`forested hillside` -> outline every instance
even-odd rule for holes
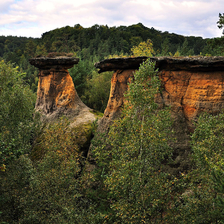
[[[138,223],[170,224],[181,223],[185,224],[224,223],[224,160],[223,151],[224,113],[214,114],[201,113],[195,120],[194,129],[191,133],[185,126],[187,136],[186,142],[188,153],[184,155],[188,165],[177,172],[171,172],[169,168],[178,166],[180,146],[175,149],[174,145],[179,144],[175,127],[182,128],[185,123],[180,119],[175,120],[173,113],[180,117],[180,106],[177,111],[164,103],[160,105],[156,99],[163,92],[163,85],[153,62],[149,60],[145,61],[133,75],[133,79],[125,93],[125,104],[118,119],[113,121],[105,134],[98,130],[100,124],[97,120],[89,124],[72,127],[70,117],[63,117],[51,123],[43,122],[43,118],[34,109],[38,79],[38,70],[29,64],[29,58],[69,53],[80,59],[79,63],[69,70],[79,96],[83,102],[91,108],[103,112],[108,101],[112,72],[97,73],[94,63],[105,58],[146,55],[147,56],[173,56],[173,57],[198,55],[203,56],[224,55],[224,38],[204,39],[200,37],[186,37],[145,27],[141,23],[130,26],[111,27],[95,25],[89,28],[84,28],[78,24],[73,27],[68,26],[44,33],[41,38],[8,37],[0,36],[0,118],[0,224],[55,223],[99,224]],[[209,98],[214,92],[211,82],[207,91]],[[222,107],[222,103],[216,101],[218,106]],[[200,83],[195,79],[200,90]],[[101,114],[93,110],[93,113]],[[200,93],[195,96],[201,97]]]
[[[60,28],[44,33],[41,38],[31,38],[6,36],[0,36],[0,57],[7,62],[15,63],[26,75],[24,79],[34,92],[36,92],[38,79],[37,76],[38,71],[28,63],[28,59],[40,55],[46,55],[50,52],[62,52],[71,53],[80,58],[80,63],[69,71],[72,77],[79,95],[86,104],[95,109],[103,111],[106,106],[103,97],[106,92],[102,90],[97,94],[102,98],[100,103],[96,103],[94,97],[90,93],[93,86],[100,82],[109,82],[110,76],[106,74],[98,76],[95,68],[94,63],[108,57],[115,56],[125,56],[132,55],[131,47],[136,46],[150,39],[153,45],[153,56],[181,56],[204,55],[223,55],[223,38],[205,39],[193,36],[187,37],[167,32],[161,32],[153,28],[148,28],[140,23],[134,25],[128,26],[110,27],[102,25],[95,25],[89,28],[84,28],[78,24],[73,27],[68,26]],[[106,84],[107,89],[109,84]]]

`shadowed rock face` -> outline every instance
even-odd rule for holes
[[[174,119],[174,126],[177,142],[173,145],[174,151],[174,163],[168,167],[176,172],[186,170],[189,165],[189,162],[187,158],[190,151],[189,136],[189,132],[193,132],[193,122],[203,110],[210,113],[217,113],[224,108],[224,57],[185,57],[181,58],[161,57],[160,58],[152,57],[151,60],[155,62],[157,68],[162,82],[162,88],[163,90],[161,96],[157,96],[157,103],[171,106],[172,110],[171,112]],[[99,131],[106,131],[114,118],[119,116],[125,100],[123,94],[128,88],[128,84],[135,71],[146,58],[140,57],[136,58],[122,59],[124,58],[108,59],[94,65],[101,70],[99,71],[115,70],[111,83],[111,90],[108,103],[99,127]],[[135,61],[134,66],[132,65],[133,61]]]
[[[66,115],[70,117],[78,117],[86,115],[90,110],[80,99],[77,93],[72,79],[67,69],[73,67],[73,65],[78,63],[79,59],[70,57],[62,57],[48,58],[42,57],[38,58],[30,59],[29,62],[36,67],[39,68],[39,80],[38,84],[37,97],[35,109],[47,118],[51,120],[57,118],[62,115]],[[91,118],[94,118],[93,114]],[[91,117],[90,114],[87,116]]]

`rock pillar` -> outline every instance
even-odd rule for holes
[[[34,58],[29,60],[30,64],[35,66],[35,67],[39,68],[39,79],[37,93],[37,98],[35,108],[38,111],[43,115],[49,120],[55,119],[62,115],[65,115],[69,117],[77,117],[85,114],[91,110],[82,102],[77,93],[72,79],[68,71],[68,69],[72,67],[79,62],[79,58],[69,57],[55,57],[53,58],[41,57],[39,58]]]

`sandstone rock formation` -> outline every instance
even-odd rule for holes
[[[217,113],[224,108],[224,57],[185,57],[181,58],[163,57],[153,57],[150,59],[156,63],[162,83],[162,88],[163,90],[161,96],[157,96],[157,103],[159,103],[171,106],[172,110],[172,115],[174,119],[174,126],[177,142],[173,145],[174,151],[174,163],[169,167],[177,172],[187,169],[189,162],[187,158],[190,151],[189,138],[189,133],[193,131],[193,122],[199,115],[202,111],[206,111],[210,113]],[[133,74],[143,61],[147,59],[146,57],[140,57],[136,58],[123,58],[107,59],[96,64],[95,66],[100,69],[99,72],[115,70],[111,82],[111,88],[109,100],[102,119],[99,125],[99,131],[106,131],[114,118],[118,117],[124,103],[124,93],[128,88],[128,84],[133,76]]]
[[[162,97],[165,104],[181,108],[182,112],[190,128],[191,123],[198,115],[201,111],[205,111],[213,113],[219,112],[224,106],[224,89],[223,85],[224,77],[224,57],[185,57],[181,58],[163,57],[152,57],[151,60],[156,62],[156,67],[159,71],[159,75],[162,81],[163,90]],[[128,83],[133,76],[134,71],[139,67],[141,63],[147,59],[146,57],[139,57],[135,58],[121,58],[107,59],[96,64],[95,66],[100,69],[99,72],[115,70],[111,82],[111,91],[107,107],[104,113],[104,118],[114,118],[121,110],[124,100],[123,93],[128,89]]]
[[[108,129],[113,120],[119,117],[124,103],[124,94],[127,90],[128,86],[128,83],[133,79],[135,70],[139,68],[140,64],[144,61],[147,60],[147,57],[136,57],[134,58],[117,58],[107,59],[98,63],[95,64],[95,67],[100,69],[99,73],[106,71],[114,71],[111,81],[111,85],[110,94],[107,106],[104,112],[104,114],[103,119],[101,119],[99,127],[99,131],[103,131],[104,129]]]
[[[35,67],[39,68],[39,80],[38,84],[37,97],[35,109],[41,113],[48,120],[54,120],[62,115],[66,115],[70,118],[75,118],[75,125],[85,122],[91,122],[95,120],[95,115],[91,111],[80,99],[77,93],[72,79],[67,69],[72,67],[79,62],[79,58],[69,57],[65,57],[62,56],[58,57],[44,57],[34,58],[29,60],[30,64],[35,66]]]
[[[164,89],[163,94],[163,98],[166,104],[175,105],[176,107],[180,107],[187,122],[190,129],[192,129],[192,123],[195,118],[203,111],[211,113],[217,113],[224,108],[224,61],[224,57],[187,57],[185,58],[153,58],[153,60],[156,60],[156,67],[159,68],[162,84]]]

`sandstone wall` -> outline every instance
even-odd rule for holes
[[[80,101],[75,89],[72,79],[67,70],[61,70],[57,71],[52,69],[53,70],[40,71],[39,76],[38,88],[37,93],[36,110],[40,111],[46,114],[49,114],[55,112],[56,110],[74,108],[74,110],[77,106],[76,101]]]
[[[162,86],[162,94],[157,96],[157,103],[171,106],[171,112],[174,122],[173,126],[169,128],[175,130],[176,142],[171,144],[174,150],[173,157],[174,162],[167,169],[175,173],[188,169],[190,164],[188,155],[191,151],[189,134],[194,130],[194,121],[203,110],[210,113],[217,113],[224,109],[224,57],[202,57],[197,58],[151,58],[156,64],[156,68],[158,68]],[[146,60],[146,57],[138,57],[133,67],[134,58],[128,59],[108,59],[97,64],[96,67],[100,68],[100,72],[108,70],[115,70],[111,82],[111,91],[106,110],[105,108],[104,116],[100,122],[98,131],[107,131],[109,127],[115,118],[119,117],[122,108],[125,102],[124,93],[128,88],[128,84],[133,76],[136,69],[137,60],[139,64]]]
[[[211,113],[217,113],[224,109],[224,71],[201,71],[197,72],[187,71],[167,71],[161,70],[160,75],[161,79],[164,90],[162,94],[166,104],[175,106],[176,107],[181,107],[184,116],[189,126],[192,127],[192,123],[197,116],[203,111]]]
[[[224,74],[224,57],[193,57],[173,58],[167,57],[155,58],[155,57],[150,60],[155,61],[156,66],[159,70],[159,75],[162,82],[162,99],[156,99],[161,103],[172,106],[173,110],[178,107],[181,111],[190,129],[192,128],[193,121],[202,111],[206,111],[210,113],[216,113],[224,108],[224,88],[223,84]],[[136,58],[125,58],[107,59],[97,64],[95,67],[100,68],[100,72],[111,70],[115,70],[112,78],[110,95],[107,107],[104,113],[104,119],[113,119],[115,114],[119,114],[124,102],[124,93],[128,87],[128,83],[131,79],[135,70],[139,67],[141,63],[147,59],[146,57],[138,57]]]

